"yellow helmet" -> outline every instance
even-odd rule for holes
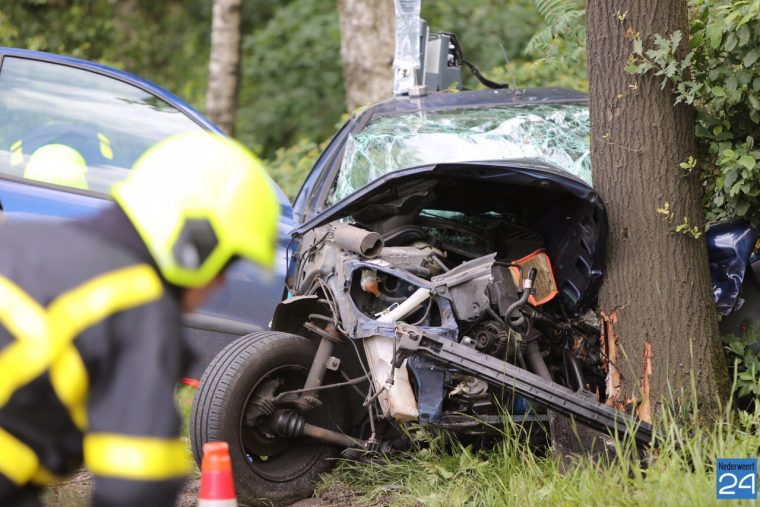
[[[199,287],[211,281],[235,255],[244,257],[266,267],[273,265],[279,213],[279,203],[275,190],[260,161],[242,145],[228,138],[208,133],[194,132],[176,135],[158,143],[139,158],[127,179],[114,185],[112,190],[115,199],[130,219],[151,253],[165,279],[176,286]]]
[[[76,150],[68,146],[60,144],[49,144],[36,149],[32,155],[24,171],[24,178],[86,190],[88,186],[86,177],[87,165],[83,156]]]

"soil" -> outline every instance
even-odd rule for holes
[[[92,476],[87,472],[82,470],[65,481],[50,487],[43,495],[43,502],[48,507],[89,507],[90,494],[94,482]],[[321,493],[319,498],[310,498],[294,503],[290,507],[304,507],[351,506],[356,504],[355,497],[350,491],[343,491],[335,490]],[[199,477],[195,476],[188,480],[179,497],[175,507],[196,507],[198,501]]]

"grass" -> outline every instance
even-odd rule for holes
[[[656,451],[649,452],[644,460],[635,459],[633,442],[624,440],[616,443],[618,459],[605,463],[594,463],[590,458],[581,458],[563,474],[557,458],[539,456],[528,447],[520,429],[507,423],[503,431],[503,440],[489,451],[480,451],[440,438],[423,437],[417,449],[393,458],[384,458],[369,464],[343,461],[333,473],[323,477],[317,493],[326,495],[335,490],[348,490],[354,493],[353,502],[359,505],[391,505],[470,506],[533,505],[646,506],[755,505],[754,502],[717,501],[714,468],[717,458],[732,457],[736,458],[757,457],[760,452],[760,409],[753,413],[741,412],[728,414],[725,419],[708,428],[701,427],[694,421],[680,421],[666,415],[658,425],[665,438]]]
[[[181,435],[188,440],[188,446],[189,444],[189,425],[193,398],[196,392],[195,388],[185,385],[179,385],[175,393],[175,401],[181,417],[182,423]]]

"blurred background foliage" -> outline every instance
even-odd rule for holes
[[[327,0],[246,0],[244,4],[242,76],[236,136],[266,159],[273,176],[289,196],[293,198],[322,146],[345,117],[345,108],[337,2]],[[212,0],[17,0],[0,4],[0,44],[59,53],[96,61],[132,72],[163,86],[202,111],[207,82]],[[433,30],[457,33],[466,57],[491,78],[521,87],[557,85],[586,90],[585,52],[573,44],[572,37],[554,38],[551,28],[559,26],[545,0],[470,0],[464,3],[447,0],[424,0],[422,14]],[[480,85],[465,71],[465,86],[475,88]]]

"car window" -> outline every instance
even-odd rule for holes
[[[351,134],[347,140],[342,163],[327,203],[334,204],[386,174],[400,169],[431,164],[533,158],[550,163],[590,184],[591,180],[588,109],[586,105],[568,104],[547,104],[543,105],[477,108],[436,111],[423,111],[400,115],[378,117],[369,122],[361,131]]]
[[[12,176],[107,194],[112,184],[124,177],[137,159],[150,147],[160,140],[177,133],[202,129],[199,125],[173,106],[146,91],[108,76],[64,65],[6,56],[0,69],[0,173]]]

